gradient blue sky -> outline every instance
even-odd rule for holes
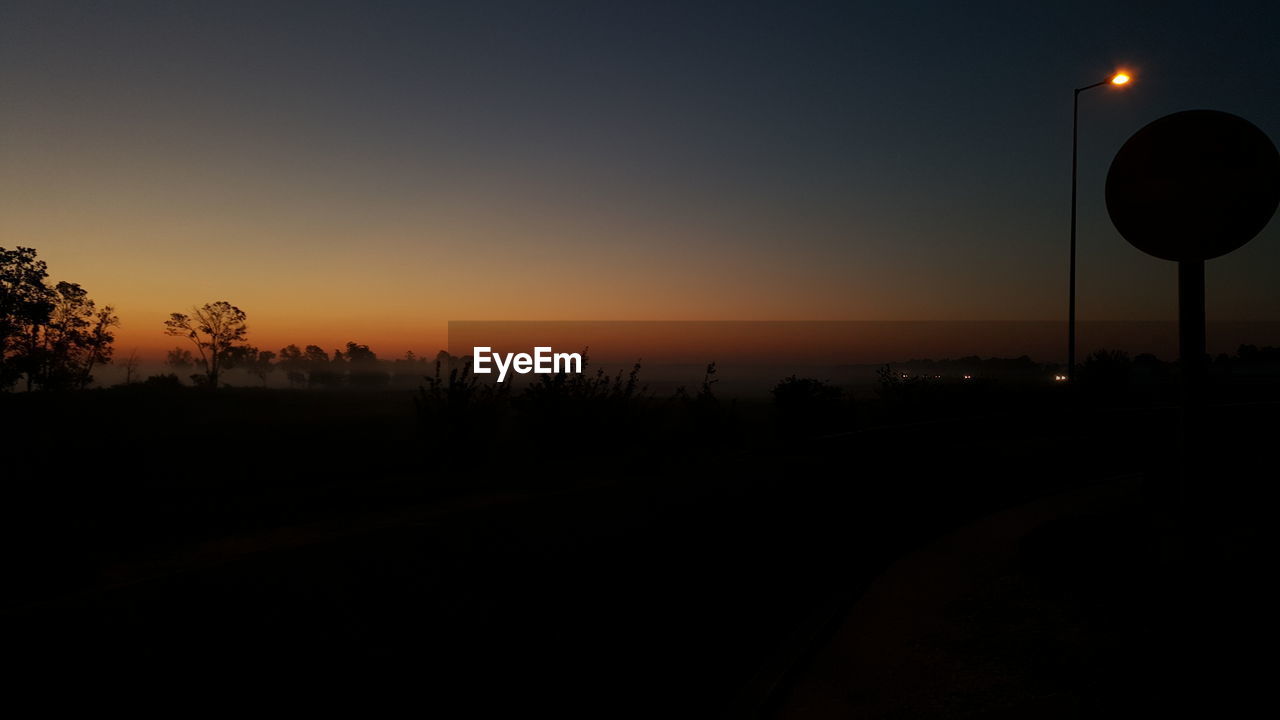
[[[1083,319],[1174,318],[1175,269],[1128,247],[1107,221],[1101,193],[1109,160],[1130,134],[1162,114],[1201,106],[1234,112],[1280,138],[1280,5],[1273,3],[649,3],[475,1],[465,3],[303,2],[0,2],[0,246],[36,246],[56,277],[80,282],[123,316],[122,346],[168,347],[159,325],[168,312],[223,297],[246,309],[259,344],[367,342],[386,354],[439,348],[449,319],[1050,319],[1065,316],[1072,89],[1126,67],[1137,79],[1123,92],[1101,87],[1081,97],[1080,309]],[[1220,319],[1280,319],[1280,231],[1275,223],[1235,255],[1208,263],[1209,316]]]

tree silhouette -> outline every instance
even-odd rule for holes
[[[120,325],[119,318],[115,315],[113,306],[108,305],[94,313],[88,331],[85,336],[83,367],[79,384],[80,389],[86,387],[92,380],[92,370],[95,365],[110,363],[114,352],[113,344],[115,339],[112,329]]]
[[[36,250],[20,246],[11,251],[0,247],[0,388],[7,389],[30,369],[37,340],[38,328],[47,322],[53,307],[52,292],[44,283],[47,276],[47,263],[36,259]]]
[[[305,364],[309,386],[320,386],[331,387],[337,385],[341,380],[342,375],[334,371],[329,355],[320,347],[316,345],[307,345],[304,350],[302,358]]]
[[[307,381],[307,365],[301,349],[296,344],[291,344],[279,350],[279,358],[277,365],[284,370],[291,387],[305,385]]]
[[[273,362],[276,357],[276,353],[266,350],[260,350],[255,347],[246,347],[241,357],[237,359],[237,364],[242,364],[251,374],[259,378],[265,388],[268,375],[275,370],[276,366]]]
[[[130,385],[134,383],[134,379],[138,368],[138,363],[137,350],[135,349],[130,352],[123,365],[125,372],[125,385]]]
[[[83,388],[92,381],[92,370],[96,365],[110,362],[114,340],[113,329],[120,324],[111,305],[99,309],[80,285],[63,281],[50,288],[46,283],[47,264],[37,259],[35,249],[20,247],[11,251],[0,247],[0,389],[10,388],[20,377],[25,376],[27,389],[50,389]]]
[[[194,357],[190,351],[180,347],[176,347],[166,353],[165,365],[173,369],[179,376],[187,374],[188,371],[194,367],[195,361]]]
[[[42,327],[28,373],[28,384],[34,383],[45,389],[84,388],[92,379],[92,370],[95,365],[110,361],[114,336],[111,330],[120,324],[111,305],[99,310],[79,284],[60,281],[53,290],[51,310],[48,323]]]
[[[243,353],[245,346],[242,342],[247,335],[246,312],[225,301],[217,301],[192,310],[192,315],[172,313],[169,320],[164,321],[166,335],[188,338],[196,348],[200,364],[204,371],[204,380],[208,387],[217,389],[220,372],[234,366],[237,357]]]
[[[366,345],[353,342],[347,342],[345,351],[342,356],[346,363],[348,371],[348,381],[352,386],[371,387],[385,386],[390,380],[389,374],[381,369],[376,354]]]

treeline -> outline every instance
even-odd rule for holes
[[[344,349],[336,349],[330,354],[318,345],[287,345],[277,352],[258,348],[247,342],[247,314],[227,301],[217,301],[192,309],[191,313],[172,313],[164,325],[165,335],[186,339],[188,344],[169,350],[165,363],[173,372],[166,378],[149,378],[151,384],[178,384],[180,375],[188,375],[194,385],[217,388],[224,372],[234,369],[241,369],[254,376],[265,386],[273,373],[281,372],[291,387],[332,388],[345,385],[364,388],[384,387],[402,379],[417,384],[438,361],[446,363],[446,371],[453,359],[443,351],[431,362],[409,353],[389,363],[364,344],[349,341]]]
[[[991,378],[1040,380],[1056,371],[1056,366],[1039,363],[1024,355],[1016,358],[966,356],[958,358],[928,359],[914,359],[885,365],[878,372],[881,383],[905,380],[955,379],[973,378],[984,379]]]
[[[1079,368],[1081,384],[1104,388],[1118,388],[1126,386],[1156,385],[1171,383],[1177,379],[1178,365],[1177,361],[1165,361],[1148,352],[1131,357],[1123,351],[1111,350],[1099,350],[1089,354]],[[1280,348],[1242,343],[1235,354],[1220,353],[1216,356],[1205,355],[1206,366],[1211,376],[1219,379],[1280,376]]]
[[[112,305],[99,307],[79,284],[65,281],[49,282],[47,265],[32,248],[21,247],[11,250],[0,247],[0,390],[9,390],[21,381],[27,390],[82,389],[92,383],[94,367],[111,362],[115,330],[120,323]]]
[[[66,281],[50,281],[48,263],[38,258],[36,249],[21,246],[11,250],[0,246],[0,392],[20,387],[29,391],[83,389],[94,383],[94,370],[113,361],[116,328],[121,325],[113,305],[99,306],[81,285]],[[174,313],[164,322],[163,333],[186,340],[186,344],[169,351],[165,363],[171,372],[146,379],[149,385],[180,385],[185,377],[198,386],[218,388],[226,370],[241,369],[265,383],[274,372],[282,372],[292,387],[385,386],[399,381],[416,386],[435,366],[437,358],[419,358],[410,353],[393,361],[381,360],[367,345],[351,342],[331,354],[314,345],[289,345],[276,352],[260,349],[248,343],[247,313],[227,301],[215,301],[182,313]],[[124,362],[125,384],[135,383],[138,361],[133,354]],[[451,359],[441,352],[447,368]]]
[[[419,358],[411,352],[393,360],[379,358],[369,346],[352,341],[330,353],[319,346],[290,344],[276,351],[261,349],[248,343],[247,313],[226,301],[215,301],[182,313],[172,313],[162,326],[164,334],[186,341],[167,353],[168,374],[148,378],[148,384],[179,385],[184,377],[197,386],[218,388],[226,370],[241,369],[265,384],[277,372],[294,388],[377,387],[399,384],[416,386],[429,376],[458,369],[465,362],[442,351],[433,358]],[[28,390],[82,389],[93,383],[95,369],[112,361],[114,334],[120,323],[112,305],[99,306],[78,283],[49,280],[48,268],[32,248],[21,247],[11,250],[0,247],[0,392],[21,384]],[[975,356],[952,359],[920,359],[884,366],[879,372],[882,394],[913,391],[916,386],[949,379],[1041,379],[1059,366],[1039,364],[1025,356],[1014,358],[981,358]],[[1086,357],[1079,367],[1079,384],[1105,391],[1135,386],[1168,384],[1177,367],[1146,353],[1132,357],[1121,351],[1098,350]],[[1241,345],[1234,356],[1223,354],[1209,360],[1211,372],[1217,376],[1280,376],[1280,348]],[[815,392],[820,399],[828,396],[807,385],[783,383],[784,397]],[[131,355],[125,364],[125,384],[133,384],[138,361]]]
[[[1041,364],[1024,355],[1016,358],[966,356],[958,358],[930,359],[915,359],[883,365],[878,372],[881,383],[897,383],[906,380],[920,382],[932,380],[977,379],[1042,379],[1062,372],[1062,364]],[[1148,383],[1169,381],[1175,377],[1177,362],[1160,359],[1150,352],[1131,356],[1122,350],[1098,349],[1083,358],[1078,368],[1080,383],[1103,383],[1130,382]],[[1235,354],[1221,353],[1214,357],[1206,357],[1211,373],[1220,376],[1243,375],[1280,375],[1280,348],[1241,344]]]
[[[440,364],[447,370],[457,364],[459,360],[442,350],[433,358],[420,357],[410,351],[400,358],[390,359],[381,358],[365,344],[348,341],[344,349],[334,349],[331,353],[316,345],[299,346],[291,344],[277,351],[261,350],[250,345],[234,346],[220,360],[219,374],[229,370],[239,369],[256,378],[265,387],[272,376],[285,378],[290,388],[331,388],[344,387],[375,388],[395,385],[416,386]],[[196,386],[207,386],[211,381],[207,361],[186,348],[178,347],[167,352],[165,364],[171,371],[171,384],[181,377],[189,377]]]

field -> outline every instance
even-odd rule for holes
[[[681,400],[552,394],[531,405],[480,396],[434,404],[426,393],[122,387],[97,391],[0,395],[12,457],[6,477],[5,637],[37,667],[179,666],[193,671],[262,664],[355,672],[376,667],[412,671],[429,705],[460,701],[629,714],[677,705],[695,715],[759,711],[875,577],[908,551],[992,512],[1066,490],[1136,474],[1154,515],[1177,517],[1176,410],[1158,398],[1109,403],[1070,398],[1062,387],[940,386],[848,403],[805,394],[799,413],[785,404],[691,395]],[[1256,492],[1248,473],[1274,418],[1272,405],[1233,404],[1216,408],[1212,446],[1224,454],[1197,510],[1211,536],[1225,505],[1238,521],[1260,506],[1238,494]]]

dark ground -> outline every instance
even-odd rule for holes
[[[499,436],[482,447],[418,423],[408,394],[286,391],[153,392],[125,389],[64,395],[1,396],[8,450],[3,627],[6,648],[31,671],[66,676],[179,668],[196,679],[230,668],[304,669],[345,678],[376,669],[412,675],[420,709],[465,705],[473,717],[514,705],[535,713],[701,717],[758,713],[786,686],[790,666],[896,557],[991,512],[1124,472],[1169,478],[1176,413],[1148,402],[1119,407],[1091,403],[1070,417],[1061,393],[1035,393],[950,405],[942,401],[896,409],[865,403],[851,432],[778,433],[767,408],[741,404],[667,435],[634,436],[626,425],[612,441],[574,424],[553,443],[546,435]],[[1252,475],[1276,434],[1274,404],[1216,409],[1212,445],[1221,463],[1202,489],[1205,537],[1220,538],[1222,525],[1265,529],[1264,476]],[[1147,593],[1132,613],[1162,622],[1145,628],[1134,665],[1106,666],[1092,697],[1135,700],[1161,693],[1161,675],[1128,672],[1150,654],[1167,658],[1197,621],[1176,630],[1158,605],[1173,586],[1104,562],[1107,573]],[[1057,579],[1081,571],[1060,540],[1046,542],[1037,562]],[[1233,579],[1258,556],[1252,549],[1228,562],[1209,552],[1206,566]],[[1109,539],[1136,526],[1123,522],[1082,544],[1093,557],[1108,557]],[[1238,605],[1232,628],[1261,612],[1252,601]],[[1167,510],[1172,500],[1157,485],[1145,502]],[[1179,586],[1195,589],[1203,576],[1188,570]],[[1148,539],[1162,531],[1139,525]]]

